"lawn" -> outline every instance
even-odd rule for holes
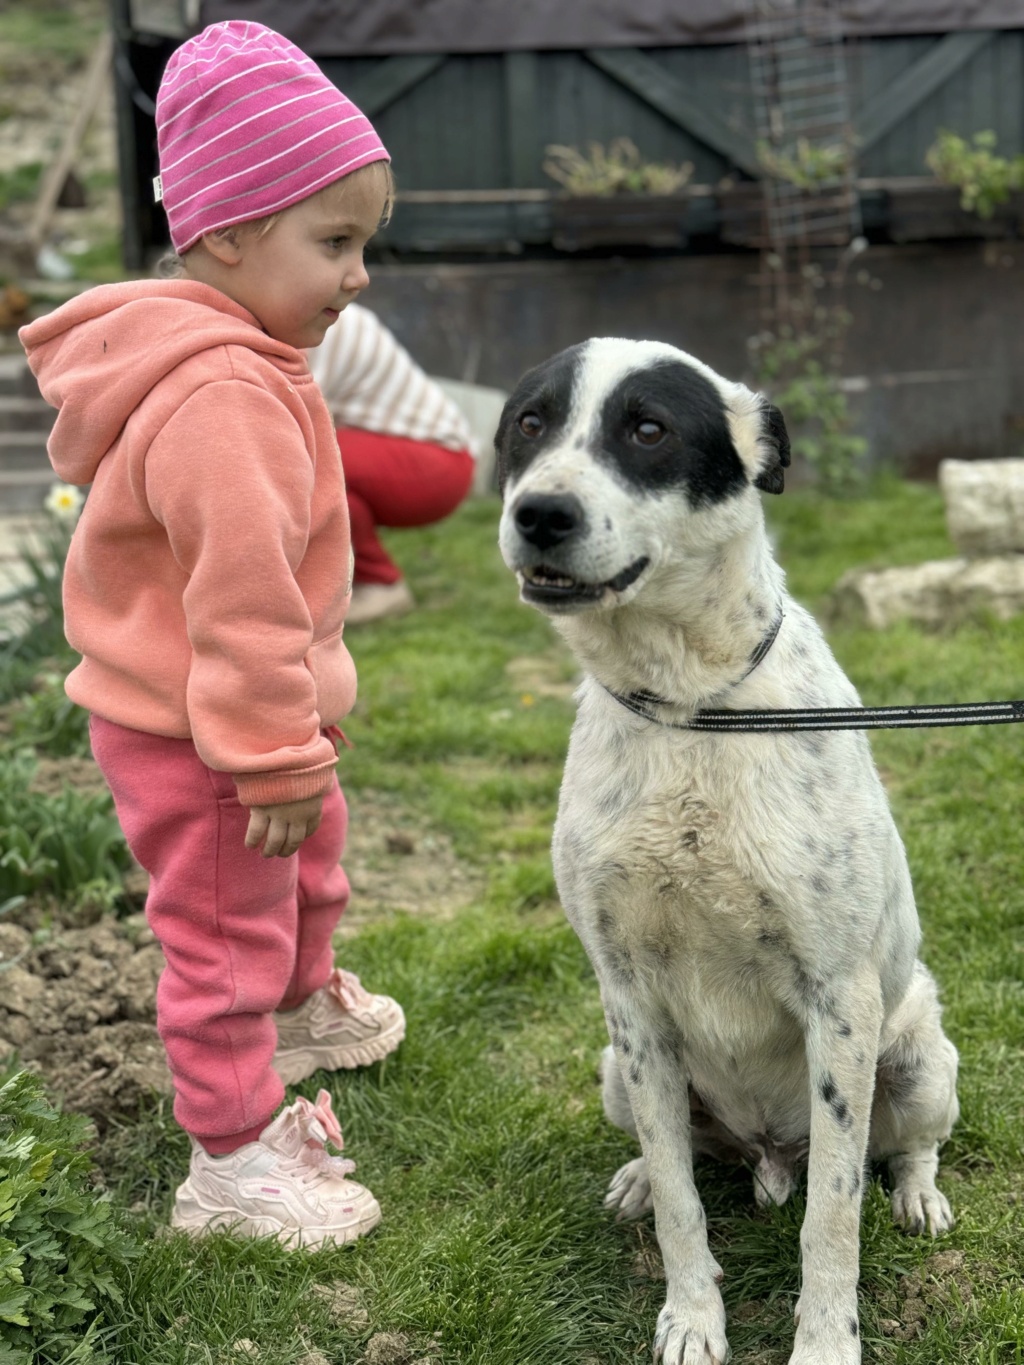
[[[441,526],[391,538],[421,607],[407,618],[351,632],[361,687],[340,769],[356,829],[363,814],[412,831],[420,854],[435,849],[466,874],[464,898],[389,909],[386,896],[339,945],[339,961],[406,1005],[409,1036],[394,1058],[359,1075],[319,1076],[299,1088],[312,1098],[321,1082],[331,1090],[350,1154],[384,1209],[383,1225],[362,1244],[308,1256],[218,1235],[198,1244],[162,1233],[188,1146],[159,1097],[110,1125],[90,1150],[138,1255],[118,1272],[124,1303],[108,1310],[84,1359],[116,1365],[456,1365],[618,1365],[645,1359],[664,1289],[652,1224],[614,1225],[601,1207],[609,1175],[637,1151],[601,1114],[595,1068],[605,1037],[592,971],[557,906],[547,849],[572,711],[573,666],[541,615],[522,606],[496,549],[497,501],[475,500]],[[923,956],[941,984],[947,1030],[961,1052],[961,1120],[945,1152],[941,1183],[959,1216],[956,1228],[937,1243],[896,1233],[879,1179],[868,1188],[863,1217],[862,1325],[866,1360],[884,1365],[997,1365],[1024,1360],[1024,1289],[1022,1285],[1024,949],[1020,819],[1024,728],[879,732],[871,737],[910,856],[925,934]],[[860,499],[837,504],[803,491],[770,501],[773,531],[795,595],[826,617],[828,589],[851,564],[908,562],[951,554],[936,489],[886,481]],[[737,1364],[785,1365],[791,1345],[803,1193],[778,1211],[755,1208],[748,1175],[702,1163],[697,1170],[713,1252],[724,1268],[730,1339]],[[831,630],[832,645],[869,704],[1002,698],[1024,695],[1024,622],[982,621],[950,632]],[[30,700],[7,709],[7,728],[41,756],[73,752],[81,737],[45,678]],[[101,878],[117,878],[116,860],[100,867]],[[39,1365],[72,1359],[40,1351]]]

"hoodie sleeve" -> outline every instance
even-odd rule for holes
[[[150,444],[145,463],[146,498],[154,515],[165,529],[174,557],[189,579],[182,598],[192,655],[185,699],[193,740],[203,761],[212,769],[233,773],[244,804],[269,804],[304,799],[328,789],[337,759],[331,741],[322,735],[314,677],[306,662],[313,640],[312,618],[295,575],[308,545],[315,466],[300,415],[257,384],[233,379],[204,384],[185,401]]]

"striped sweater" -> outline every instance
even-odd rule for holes
[[[382,434],[431,443],[476,454],[471,430],[461,411],[436,382],[426,375],[373,312],[354,303],[348,305],[319,347],[307,352],[310,367],[338,427],[353,427]]]

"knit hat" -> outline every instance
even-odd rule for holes
[[[175,250],[182,254],[207,232],[281,211],[366,164],[390,158],[369,120],[325,77],[313,61],[285,37],[256,22],[233,20],[212,24],[178,48],[168,61],[156,99],[156,120],[160,175],[154,183],[156,198],[163,201]]]

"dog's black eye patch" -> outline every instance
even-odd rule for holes
[[[581,345],[564,351],[524,375],[503,408],[495,438],[499,488],[503,488],[508,479],[519,475],[539,452],[558,440],[565,428],[580,370]]]
[[[601,407],[592,437],[595,456],[611,466],[628,485],[646,494],[676,487],[684,489],[692,507],[722,501],[746,485],[747,477],[731,437],[724,403],[714,384],[683,361],[666,360],[630,373],[612,390]],[[662,427],[664,434],[654,441],[645,440],[640,433],[652,427]]]

